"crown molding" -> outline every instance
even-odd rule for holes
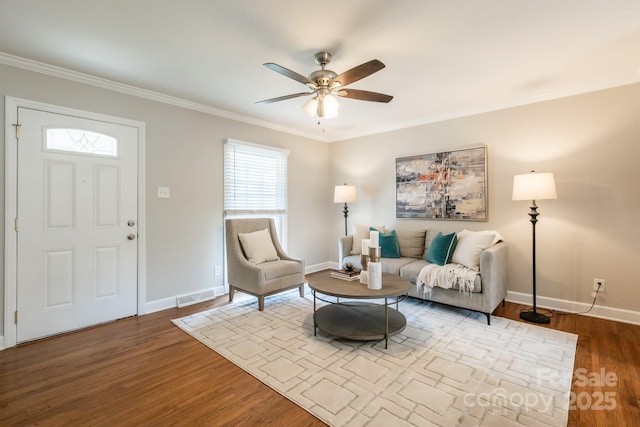
[[[303,137],[324,142],[331,142],[324,138],[318,136],[318,135],[279,125],[266,121],[191,101],[126,84],[53,65],[13,55],[0,51],[0,63],[5,65],[80,83],[129,95],[179,107],[215,116]]]

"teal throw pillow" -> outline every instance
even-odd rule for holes
[[[381,232],[379,232],[379,244],[381,248],[381,258],[400,258],[400,252],[399,245],[395,229],[391,231],[385,234]],[[373,231],[380,231],[372,227],[369,229]]]
[[[457,236],[455,232],[450,234],[444,235],[440,233],[433,239],[429,247],[425,258],[427,262],[443,265],[451,263],[454,251],[457,245]]]

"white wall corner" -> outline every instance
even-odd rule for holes
[[[640,312],[612,307],[608,307],[595,304],[589,313],[583,313],[589,310],[591,304],[540,296],[536,296],[536,302],[537,306],[543,309],[555,310],[566,313],[572,313],[626,323],[640,325]],[[527,305],[532,305],[532,295],[518,292],[508,291],[506,301]]]
[[[223,285],[218,285],[220,286],[216,286],[213,288],[216,298],[220,296],[228,293],[229,292],[225,291],[225,286]]]

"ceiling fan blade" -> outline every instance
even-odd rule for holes
[[[283,96],[264,100],[255,102],[255,104],[266,104],[280,101],[299,97],[309,95],[315,94],[315,92],[302,92],[304,93],[300,93]]]
[[[337,92],[339,96],[347,98],[369,101],[386,103],[390,102],[394,97],[389,95],[379,93],[361,90],[351,89],[342,89]]]
[[[370,75],[384,68],[385,66],[380,60],[374,59],[353,68],[344,72],[333,79],[332,78],[332,82],[340,82],[341,86],[343,87]]]
[[[263,65],[270,69],[299,82],[306,85],[315,85],[315,83],[304,76],[279,65],[274,63],[264,63]]]

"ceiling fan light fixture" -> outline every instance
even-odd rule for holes
[[[313,72],[307,77],[274,63],[268,63],[262,64],[270,69],[307,86],[312,92],[304,92],[272,98],[256,102],[258,104],[266,104],[309,95],[316,95],[303,104],[302,109],[308,116],[312,117],[316,115],[321,118],[330,118],[338,116],[339,104],[335,96],[367,101],[388,103],[392,100],[393,96],[363,90],[345,89],[345,87],[386,67],[382,62],[376,59],[366,62],[339,74],[325,68],[332,58],[331,54],[327,52],[317,52],[314,58],[317,64],[321,65],[321,69]]]
[[[313,117],[316,113],[318,106],[318,102],[317,97],[313,97],[306,102],[305,103],[302,108],[305,113],[310,117]]]
[[[324,114],[325,118],[329,118],[336,117],[338,114],[339,104],[335,97],[329,94],[326,94],[322,102],[324,106]]]

